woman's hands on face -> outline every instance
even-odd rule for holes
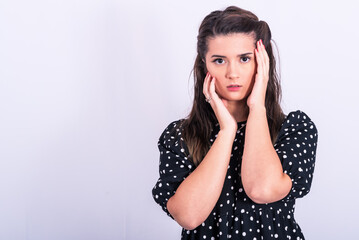
[[[257,43],[257,47],[255,50],[255,54],[257,62],[257,73],[256,73],[254,85],[251,93],[247,100],[247,104],[250,109],[260,106],[261,107],[265,107],[265,98],[267,86],[269,78],[269,58],[261,39]]]
[[[203,93],[208,102],[211,106],[213,110],[220,125],[220,129],[222,130],[229,131],[235,133],[237,129],[237,123],[233,116],[230,113],[227,108],[227,100],[224,99],[219,97],[217,93],[215,91],[215,83],[216,79],[210,75],[209,71],[204,80],[203,89]]]

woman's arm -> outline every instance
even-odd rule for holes
[[[275,150],[271,141],[266,115],[266,111],[264,107],[255,107],[250,110],[247,122],[245,140],[244,151],[242,161],[242,166],[241,171],[242,181],[246,194],[255,202],[261,204],[275,202],[285,197],[290,191],[292,184],[290,177],[284,173],[280,160]]]
[[[167,201],[167,209],[176,221],[184,228],[190,230],[195,228],[205,221],[213,209],[219,198],[222,190],[230,159],[231,152],[237,128],[237,123],[225,106],[225,100],[219,98],[215,91],[215,79],[208,73],[204,81],[204,88],[203,92],[207,99],[211,99],[210,104],[215,113],[221,129],[218,134],[216,139],[208,152],[202,161],[198,166],[180,185],[173,196]]]
[[[261,40],[257,44],[256,54],[257,64],[257,72],[253,89],[247,101],[249,108],[249,115],[247,121],[244,149],[242,160],[241,174],[243,186],[248,196],[256,203],[268,203],[278,201],[287,195],[291,189],[292,183],[290,178],[287,174],[283,173],[283,169],[279,158],[272,144],[266,115],[265,102],[265,97],[268,80],[269,64],[269,59]]]
[[[194,229],[207,219],[218,200],[222,190],[229,163],[233,141],[235,135],[228,131],[224,131],[220,130],[216,139],[205,157],[195,170],[181,183],[176,192],[167,202],[167,209],[178,223],[184,228],[190,230]]]

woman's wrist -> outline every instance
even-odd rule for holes
[[[249,107],[249,114],[253,113],[254,112],[259,112],[257,113],[261,112],[266,114],[266,108],[264,104],[254,104],[250,106]]]
[[[227,138],[227,137],[232,139],[232,138],[234,139],[236,134],[237,128],[222,128],[224,129],[220,129],[219,133],[218,131],[218,135],[217,137],[221,135],[222,136]]]

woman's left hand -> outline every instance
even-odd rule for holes
[[[257,73],[256,73],[254,85],[251,93],[247,100],[247,104],[250,109],[254,107],[260,106],[265,107],[265,99],[267,86],[269,78],[269,58],[261,39],[257,43],[257,47],[255,50],[255,54],[257,62]]]

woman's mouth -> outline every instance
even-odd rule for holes
[[[243,86],[240,85],[232,84],[228,86],[227,85],[227,89],[230,91],[237,91]]]

